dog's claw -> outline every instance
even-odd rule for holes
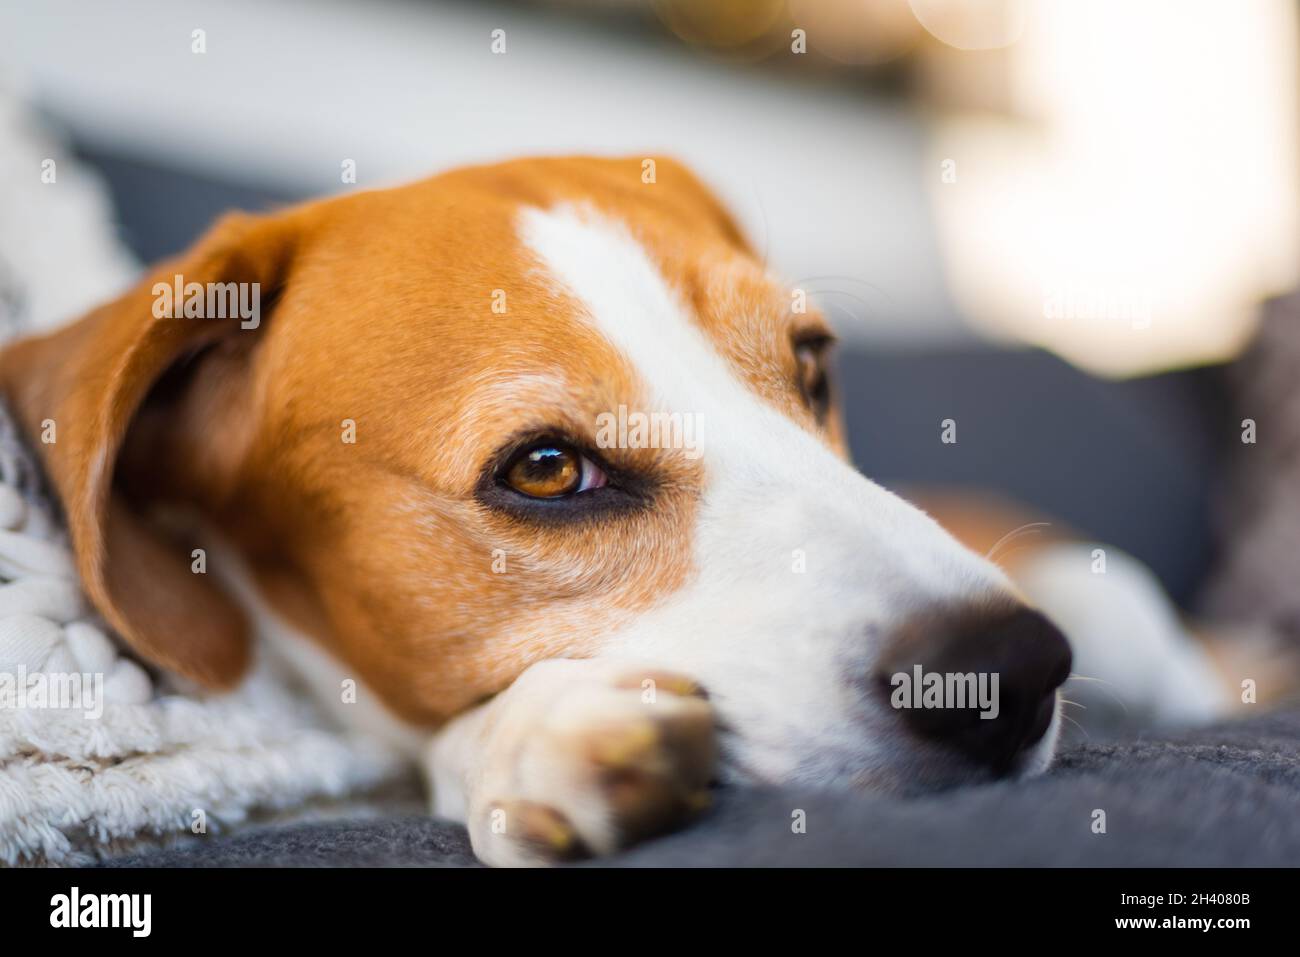
[[[696,683],[675,673],[626,671],[594,679],[570,666],[584,662],[562,662],[533,676],[521,688],[509,721],[487,745],[507,757],[484,783],[492,800],[470,809],[470,834],[477,854],[490,864],[529,865],[566,861],[593,854],[606,854],[682,824],[708,806],[708,790],[716,759],[714,715]],[[552,688],[547,684],[563,674],[583,676]],[[646,678],[653,680],[654,695],[646,695]]]
[[[498,802],[493,806],[494,824],[499,821],[500,833],[505,834],[538,857],[560,861],[577,859],[585,856],[586,852],[574,828],[562,813],[546,805],[523,800]]]
[[[654,722],[648,718],[609,732],[595,735],[592,742],[592,757],[597,763],[614,768],[643,763],[653,756],[660,741],[660,736]]]
[[[639,689],[644,692],[661,690],[680,697],[696,697],[707,700],[708,696],[707,691],[698,683],[686,676],[675,673],[652,669],[641,674],[630,674],[621,679],[615,687],[630,689]]]

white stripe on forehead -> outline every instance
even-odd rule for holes
[[[652,394],[647,398],[659,408],[650,411],[688,412],[705,416],[708,429],[734,419],[743,407],[745,415],[765,417],[755,405],[772,414],[733,374],[702,330],[696,325],[653,261],[624,225],[590,209],[561,205],[549,210],[530,208],[521,213],[520,234],[524,243],[542,260],[550,275],[586,307],[586,317],[640,374]]]
[[[655,605],[601,638],[603,654],[659,663],[699,678],[732,726],[746,729],[739,764],[769,778],[791,777],[809,755],[797,742],[819,740],[835,755],[862,752],[858,683],[874,664],[871,635],[887,635],[919,610],[1005,593],[1005,581],[993,566],[958,545],[929,518],[856,472],[817,437],[750,390],[701,330],[646,251],[623,225],[582,208],[562,207],[548,211],[529,209],[521,215],[520,234],[554,281],[578,301],[579,311],[637,371],[658,410],[701,415],[707,479],[692,531],[694,562],[691,577]],[[883,753],[879,744],[859,760],[869,763]],[[831,773],[841,774],[839,757],[830,760]]]

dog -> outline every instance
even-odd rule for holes
[[[0,355],[0,384],[63,507],[83,584],[100,614],[145,661],[210,690],[235,686],[263,641],[290,659],[344,720],[378,727],[425,765],[435,813],[466,822],[475,852],[488,864],[537,864],[605,854],[681,825],[706,804],[713,782],[799,783],[901,792],[1038,772],[1049,766],[1062,724],[1060,689],[1071,673],[1071,644],[1009,575],[907,502],[850,466],[829,363],[834,336],[824,318],[768,274],[725,207],[690,171],[670,158],[527,159],[459,170],[397,189],[355,193],[262,215],[228,214],[185,254],[158,266],[128,292],[63,329],[13,344]],[[929,676],[982,676],[980,707],[925,704]],[[1175,696],[1204,700],[1215,680],[1194,668]],[[211,549],[218,574],[195,573],[195,549]],[[357,702],[340,702],[340,686],[352,681]]]

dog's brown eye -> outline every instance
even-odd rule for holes
[[[605,475],[593,462],[570,447],[559,443],[534,446],[518,454],[508,466],[503,477],[506,484],[517,492],[532,498],[547,499],[558,498],[603,486],[607,481]]]
[[[799,387],[810,408],[819,420],[823,419],[829,411],[830,403],[830,390],[825,358],[825,353],[832,340],[827,336],[816,336],[796,343],[795,350]]]

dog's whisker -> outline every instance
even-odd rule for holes
[[[991,547],[984,557],[992,561],[1001,547],[1018,537],[1027,534],[1037,534],[1041,528],[1049,527],[1051,523],[1047,522],[1031,522],[1023,525],[1006,534]]]
[[[1068,680],[1093,681],[1106,684],[1114,684],[1114,683],[1105,679],[1085,675],[1077,673],[1071,672],[1069,676]]]
[[[806,287],[810,287],[815,284],[828,282],[847,283],[853,283],[867,288],[883,298],[891,298],[885,288],[860,277],[840,274],[824,274],[814,276],[804,277],[799,284]]]
[[[987,559],[996,563],[1000,562],[1008,558],[1018,550],[1021,550],[1027,547],[1031,547],[1033,543],[1021,541],[1010,543],[996,555],[985,556]]]
[[[1105,691],[1120,708],[1126,716],[1130,713],[1126,703],[1123,699],[1114,689],[1114,683],[1104,679],[1073,673],[1072,672],[1067,680],[1067,684],[1071,681],[1091,681],[1103,686],[1101,690]]]
[[[1068,721],[1077,728],[1084,735],[1086,739],[1090,741],[1090,736],[1084,727],[1079,722],[1062,712],[1061,716],[1063,720]]]

